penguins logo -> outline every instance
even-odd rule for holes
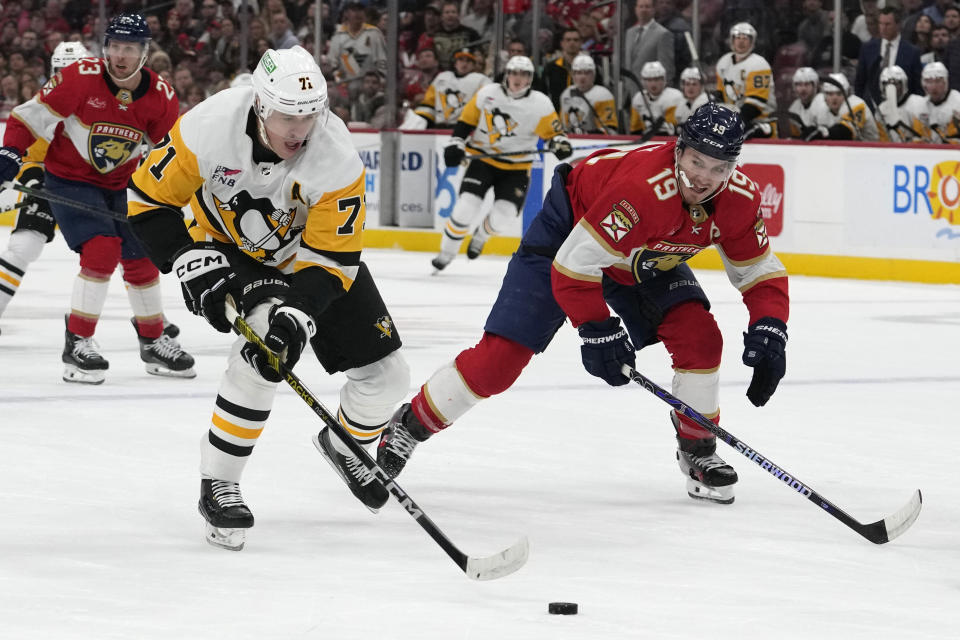
[[[253,257],[259,258],[268,263],[273,261],[276,253],[297,239],[302,228],[291,227],[296,215],[296,207],[286,210],[275,207],[269,198],[253,198],[247,191],[242,190],[231,197],[229,201],[224,202],[214,197],[218,209],[223,216],[224,225],[240,249]]]
[[[444,92],[443,104],[444,106],[443,111],[445,120],[449,120],[453,117],[459,115],[464,105],[464,94],[455,88],[447,88]]]
[[[379,318],[375,324],[375,328],[381,332],[380,338],[391,338],[393,334],[393,325],[392,320],[388,314]]]
[[[497,144],[500,139],[515,136],[514,130],[517,128],[518,124],[509,114],[501,111],[499,107],[494,107],[492,111],[485,113],[486,126],[489,137],[489,144],[493,145]]]

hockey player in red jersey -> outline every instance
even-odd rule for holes
[[[513,256],[480,342],[434,373],[411,401],[397,410],[378,446],[378,462],[392,477],[398,475],[418,443],[449,426],[479,401],[509,388],[535,353],[543,352],[567,317],[583,339],[581,354],[585,370],[615,386],[629,382],[621,371],[623,364],[635,365],[634,349],[662,342],[671,355],[674,370],[673,393],[703,415],[719,422],[719,372],[722,338],[708,300],[685,260],[711,245],[717,245],[732,284],[740,290],[750,315],[742,361],[754,369],[747,396],[755,406],[764,406],[784,375],[788,292],[786,271],[770,249],[759,208],[760,196],[753,181],[736,169],[746,131],[741,115],[724,106],[712,103],[701,106],[682,127],[678,141],[626,151],[602,150],[575,167],[559,165],[542,208]],[[691,497],[726,504],[734,500],[735,471],[716,454],[716,437],[686,418],[671,414],[678,441],[677,458]]]
[[[165,136],[178,116],[178,102],[172,87],[154,72],[144,68],[151,33],[142,16],[123,13],[111,20],[104,34],[104,58],[85,58],[54,75],[34,98],[12,110],[0,152],[0,181],[6,182],[16,177],[24,153],[39,137],[50,142],[45,159],[45,190],[105,212],[103,216],[51,201],[51,210],[69,247],[80,254],[80,271],[74,283],[63,355],[65,381],[98,384],[104,380],[108,363],[98,352],[93,337],[114,270],[120,263],[140,344],[140,355],[150,374],[194,378],[193,361],[169,335],[164,334],[159,274],[126,224],[109,218],[111,212],[120,218],[126,214],[126,185],[142,154]]]

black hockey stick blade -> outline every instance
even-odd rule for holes
[[[687,405],[645,376],[625,363],[622,367],[623,374],[671,406],[674,410],[715,435],[755,464],[792,489],[871,542],[877,544],[883,544],[898,537],[911,527],[918,517],[922,506],[921,492],[917,490],[907,504],[893,514],[879,521],[867,524],[860,523],[839,507],[818,493],[791,473],[754,449],[744,442]]]
[[[229,295],[225,307],[225,313],[235,332],[260,349],[270,365],[283,376],[287,383],[305,403],[309,406],[325,425],[337,434],[339,438],[361,462],[365,468],[372,472],[404,509],[448,555],[469,578],[477,580],[491,580],[508,575],[518,570],[526,563],[529,553],[529,544],[526,537],[522,537],[514,544],[501,552],[485,557],[471,557],[462,552],[439,528],[404,490],[378,466],[376,462],[305,385],[280,359],[277,354],[270,350],[249,324],[240,315]]]

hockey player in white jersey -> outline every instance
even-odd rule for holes
[[[454,53],[454,70],[440,72],[429,86],[420,104],[415,108],[415,113],[428,121],[428,127],[451,128],[455,125],[467,103],[479,89],[491,82],[489,77],[476,71],[479,57],[467,48]]]
[[[907,76],[905,71],[896,64],[882,69],[879,80],[881,92],[885,97],[876,108],[881,121],[880,132],[881,140],[892,142],[929,142],[925,134],[928,130],[926,101],[924,97],[909,93]]]
[[[503,82],[482,87],[468,103],[455,127],[450,142],[444,149],[444,162],[448,168],[460,165],[468,154],[507,154],[533,149],[540,139],[547,140],[547,149],[561,160],[570,156],[573,150],[551,101],[545,94],[531,89],[535,66],[527,56],[515,56],[507,62]],[[526,195],[533,154],[519,153],[470,160],[461,184],[457,202],[442,234],[440,252],[431,262],[436,271],[444,269],[456,256],[464,239],[476,222],[485,195],[490,188],[494,188],[494,202],[491,210],[475,230],[467,251],[468,258],[473,259],[479,256],[490,236],[500,233],[509,222],[518,216]]]
[[[960,92],[954,89],[949,89],[949,75],[946,66],[940,62],[929,62],[922,71],[922,85],[926,95],[927,124],[930,130],[928,138],[937,143],[960,144]]]
[[[666,86],[666,69],[660,61],[651,61],[644,64],[641,70],[641,82],[643,86],[631,99],[631,115],[630,132],[636,135],[644,133],[654,125],[657,134],[673,135],[675,131],[676,111],[684,101],[683,93],[677,89]]]
[[[596,66],[591,56],[587,54],[576,55],[571,64],[572,84],[560,94],[560,115],[565,131],[569,133],[582,134],[600,133],[605,135],[617,133],[618,122],[615,99],[611,91],[604,86],[595,84]]]
[[[823,95],[819,90],[819,77],[816,71],[810,67],[800,67],[794,73],[792,80],[793,91],[796,96],[788,109],[789,119],[789,137],[796,139],[806,139],[818,128],[815,121],[818,113],[822,113],[826,108]]]
[[[342,120],[329,113],[325,80],[311,55],[300,47],[264,53],[254,73],[252,86],[224,89],[184,114],[133,176],[129,192],[129,219],[156,266],[179,277],[187,307],[222,332],[231,331],[224,304],[231,299],[267,345],[293,368],[308,342],[327,373],[343,372],[347,379],[340,391],[339,421],[359,443],[373,443],[408,388],[409,373],[391,317],[361,256],[365,215],[365,170]],[[240,494],[240,477],[269,416],[280,377],[256,347],[239,337],[231,349],[208,427],[201,444],[201,490],[199,509],[207,524],[207,541],[214,545],[238,551],[255,519]],[[326,426],[312,440],[362,503],[374,511],[385,503],[389,493]],[[188,233],[183,224],[183,210],[190,210],[195,220]]]
[[[343,23],[338,26],[329,42],[328,59],[332,61],[338,80],[347,82],[352,96],[361,90],[364,75],[370,71],[378,71],[382,76],[386,74],[387,55],[386,44],[383,33],[375,26],[365,22],[365,7],[361,2],[351,1],[343,6]]]
[[[747,126],[747,137],[775,137],[777,132],[775,119],[776,103],[773,76],[771,66],[767,60],[753,51],[757,37],[756,29],[746,21],[732,25],[729,34],[729,42],[731,51],[721,56],[716,65],[717,89],[724,103],[740,111],[741,115]]]
[[[677,107],[670,122],[677,129],[701,106],[709,102],[709,97],[704,89],[703,77],[699,67],[692,66],[684,69],[681,73],[680,79],[681,91],[683,95],[683,100]]]
[[[861,98],[851,94],[849,81],[843,73],[832,73],[821,83],[824,105],[813,112],[816,129],[807,135],[808,140],[826,139],[831,140],[860,140],[874,142],[879,140],[878,126],[869,108]]]

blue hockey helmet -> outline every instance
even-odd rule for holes
[[[152,36],[150,29],[145,20],[142,16],[132,13],[124,13],[118,15],[111,20],[105,31],[105,45],[111,40],[115,40],[144,43],[148,42]]]
[[[734,163],[738,161],[745,138],[745,124],[739,113],[718,103],[706,103],[697,109],[686,121],[681,128],[678,144],[678,151],[682,151],[686,146],[710,157]]]

